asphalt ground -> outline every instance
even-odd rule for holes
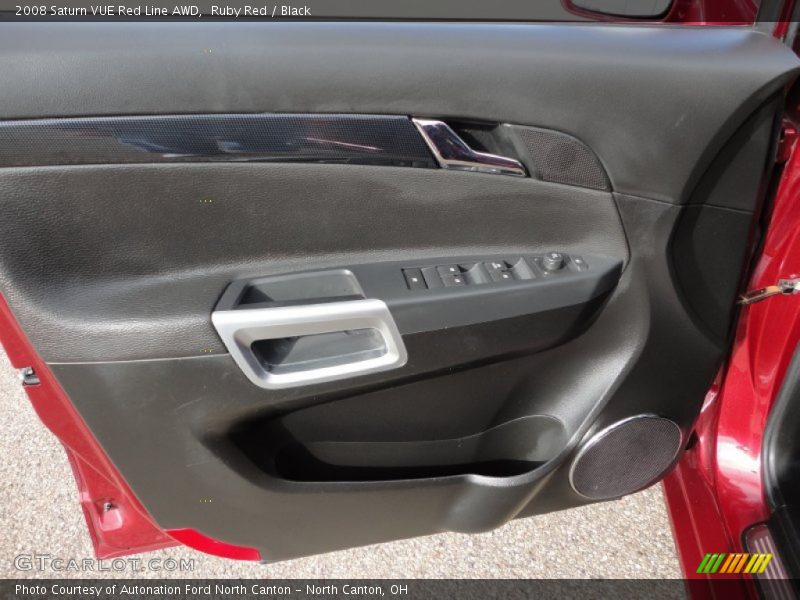
[[[145,554],[142,559],[194,559],[192,571],[145,570],[136,577],[261,578],[677,578],[681,576],[660,485],[620,500],[511,522],[498,530],[476,535],[448,533],[343,551],[268,565],[262,565],[215,558],[183,547]],[[68,578],[97,577],[99,573],[47,570],[18,570],[16,556],[37,555],[79,560],[93,556],[75,484],[64,451],[53,435],[40,423],[4,353],[0,351],[0,489],[3,495],[0,504],[0,578],[32,577]],[[131,577],[131,572],[107,573],[103,577]]]

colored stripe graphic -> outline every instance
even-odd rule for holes
[[[762,560],[762,556],[758,554],[754,554],[747,564],[744,571],[746,573],[753,573],[754,570],[758,563]]]
[[[754,571],[754,573],[759,574],[763,574],[766,570],[769,563],[773,557],[773,554],[769,553],[770,554],[764,554],[762,561],[758,566],[757,570]]]
[[[720,570],[720,573],[728,573],[736,555],[734,554],[730,554],[723,564]]]
[[[706,566],[709,561],[711,554],[706,554],[698,567],[696,572],[699,573],[706,573],[705,568]]]
[[[725,553],[719,554],[713,553],[715,554],[706,554],[697,571],[699,573],[711,574],[715,573],[719,567],[722,560],[725,556]]]
[[[736,564],[735,564],[733,572],[736,573],[740,573],[744,567],[748,559],[749,554],[745,553],[746,554],[741,554]]]
[[[716,573],[720,566],[726,554],[722,553],[721,552],[711,568],[710,573],[712,574]]]
[[[733,554],[733,559],[729,567],[725,573],[737,573],[736,569],[740,566],[739,565],[742,561],[744,555],[740,553]]]
[[[772,558],[773,554],[761,554],[739,553],[725,554],[727,553],[707,553],[702,560],[696,572],[704,574],[738,574],[742,573],[749,574],[763,574]]]
[[[747,564],[750,556],[749,554],[745,553],[740,560],[736,567],[736,573],[741,573]]]

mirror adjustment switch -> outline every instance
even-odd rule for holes
[[[409,290],[427,289],[428,288],[420,268],[407,268],[402,270]]]
[[[560,270],[565,265],[565,258],[563,254],[558,252],[547,252],[542,259],[542,266],[546,272],[552,272]]]
[[[442,276],[442,281],[445,287],[453,287],[462,286],[466,285],[466,281],[463,275],[460,274],[456,275],[451,274],[447,274]]]

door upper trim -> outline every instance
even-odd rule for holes
[[[99,164],[217,161],[226,162],[279,162],[332,163],[427,168],[437,168],[437,164],[411,121],[405,116],[342,114],[307,114],[267,113],[261,114],[217,114],[126,116],[0,121],[0,167]]]

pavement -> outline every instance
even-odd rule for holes
[[[181,547],[146,554],[142,559],[193,559],[192,571],[145,571],[141,577],[260,578],[677,578],[681,576],[660,485],[623,499],[516,521],[492,532],[475,535],[447,533],[265,565],[219,559]],[[2,496],[0,507],[0,578],[33,577],[93,577],[93,573],[17,570],[14,557],[35,554],[80,561],[93,556],[75,485],[64,451],[54,436],[38,420],[5,355],[0,350],[0,489]],[[130,577],[129,571],[104,576]]]

